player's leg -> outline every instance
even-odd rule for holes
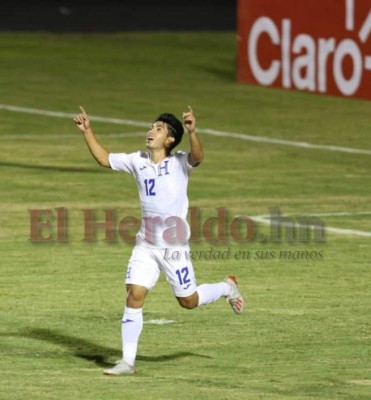
[[[197,291],[199,298],[199,306],[211,303],[217,300],[221,297],[224,297],[230,305],[235,313],[239,314],[243,311],[244,303],[243,297],[239,291],[237,281],[233,275],[229,275],[224,281],[219,283],[213,284],[203,284],[197,287]]]
[[[237,282],[234,276],[230,275],[224,282],[209,284],[208,283],[198,286],[195,292],[188,296],[184,297],[177,297],[179,304],[184,308],[191,309],[200,306],[212,303],[218,300],[222,297],[226,298],[226,299],[231,306],[234,312],[238,314],[243,311],[244,302],[243,298],[238,289]]]
[[[121,328],[122,340],[123,360],[129,365],[134,367],[135,363],[139,339],[143,328],[143,306],[148,290],[146,287],[138,285],[128,284],[127,287],[127,298],[123,316]]]
[[[147,295],[148,291],[147,287],[142,286],[133,284],[127,284],[126,287],[127,292],[126,307],[129,307],[134,309],[138,309],[143,307],[146,295]]]
[[[197,291],[195,291],[195,292],[188,296],[184,297],[175,296],[179,304],[182,308],[191,309],[198,307],[199,303],[199,296]]]
[[[224,281],[219,283],[210,284],[208,283],[199,285],[193,293],[189,295],[184,297],[182,292],[182,297],[177,296],[175,292],[177,300],[181,307],[188,309],[192,309],[200,306],[212,303],[218,300],[222,297],[227,297],[230,292],[229,287]]]
[[[161,250],[158,251],[158,259],[162,269],[165,273],[166,277],[172,288],[173,292],[179,303],[183,307],[189,309],[195,308],[202,305],[213,303],[223,297],[226,298],[235,313],[242,312],[244,302],[242,297],[238,290],[237,283],[234,277],[230,276],[224,281],[218,283],[208,284],[203,284],[197,287],[193,266],[187,249],[172,249],[170,253],[169,249],[161,259]]]
[[[132,256],[129,262],[126,278],[127,296],[126,305],[123,316],[121,325],[123,358],[115,367],[104,370],[105,374],[112,375],[116,375],[131,374],[135,372],[134,368],[139,339],[143,328],[143,307],[146,296],[148,292],[157,282],[160,272],[156,262],[154,262],[149,249],[136,246],[133,251]]]

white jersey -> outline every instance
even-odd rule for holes
[[[149,153],[139,151],[131,154],[121,153],[109,153],[109,162],[112,169],[133,175],[136,181],[142,210],[142,221],[140,229],[137,235],[137,244],[152,246],[163,248],[188,244],[190,233],[189,225],[186,220],[188,209],[188,202],[187,191],[189,176],[192,167],[188,162],[188,153],[179,151],[171,154],[165,159],[157,164],[150,161]]]

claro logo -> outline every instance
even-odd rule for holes
[[[315,38],[307,33],[302,33],[292,36],[292,27],[295,22],[289,19],[282,19],[278,26],[271,18],[264,16],[257,18],[252,25],[248,37],[248,62],[254,77],[259,84],[267,86],[272,85],[276,80],[280,80],[282,87],[326,93],[328,86],[328,74],[332,74],[336,86],[343,95],[351,97],[360,87],[365,70],[371,70],[371,56],[363,55],[361,47],[368,39],[371,33],[371,10],[358,28],[356,40],[352,38],[337,39],[333,37],[325,37]],[[258,50],[259,42],[263,35],[268,38],[272,46],[280,46],[280,57],[274,56],[267,62],[261,62]],[[344,25],[345,33],[355,31],[355,0],[344,0],[345,18]],[[351,62],[351,68],[345,71],[344,67],[345,63],[349,66]]]

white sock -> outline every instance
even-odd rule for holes
[[[216,301],[220,298],[224,296],[224,297],[228,295],[230,290],[228,285],[224,282],[213,284],[203,284],[197,287],[197,292],[199,297],[199,301],[198,306],[204,305],[212,303]]]
[[[143,325],[143,317],[142,308],[136,309],[128,307],[125,307],[124,315],[123,315],[121,331],[122,331],[123,354],[123,358],[129,365],[134,366],[135,362],[138,344],[139,338],[142,331]]]

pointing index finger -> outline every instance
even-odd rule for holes
[[[86,115],[86,112],[82,106],[79,107],[82,113],[82,114]]]

